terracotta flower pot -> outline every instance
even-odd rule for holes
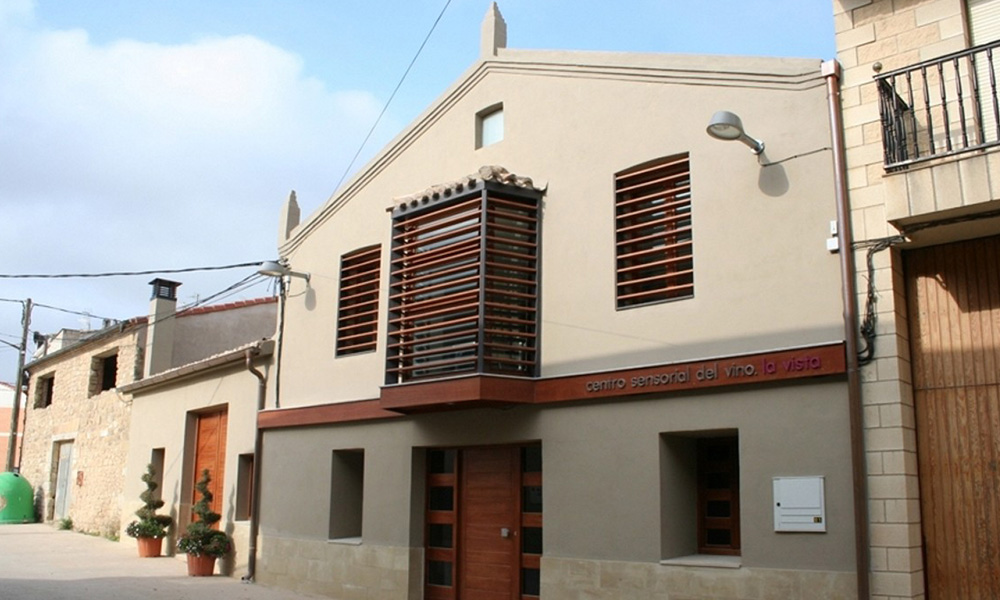
[[[137,538],[138,548],[139,557],[158,557],[161,555],[163,538],[141,537]]]
[[[212,576],[214,572],[216,557],[207,555],[198,556],[187,554],[187,560],[188,576]]]

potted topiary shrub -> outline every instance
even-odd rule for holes
[[[213,574],[216,559],[230,553],[232,546],[229,536],[223,532],[212,528],[220,519],[221,515],[211,510],[213,496],[208,487],[211,480],[209,472],[206,468],[195,486],[201,497],[192,508],[195,517],[179,540],[177,550],[187,554],[188,575],[193,576],[209,576]]]
[[[161,555],[163,538],[167,535],[168,530],[174,520],[169,515],[159,515],[155,512],[164,505],[164,501],[155,498],[154,494],[158,486],[155,480],[155,471],[153,465],[149,464],[141,479],[146,485],[146,490],[140,494],[140,498],[143,502],[143,507],[134,513],[140,518],[131,522],[126,528],[127,535],[137,539],[139,555],[141,557],[157,557]]]

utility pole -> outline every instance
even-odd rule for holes
[[[4,470],[13,472],[17,445],[17,435],[19,426],[20,404],[23,382],[23,374],[32,307],[32,301],[29,297],[23,305],[22,323],[23,325],[21,342],[20,342],[14,391],[14,396],[10,423],[6,464]]]

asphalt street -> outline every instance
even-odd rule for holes
[[[135,545],[130,538],[120,543],[71,531],[61,531],[44,524],[12,525],[0,525],[0,600],[315,600],[320,597],[299,594],[255,584],[242,583],[239,579],[217,575],[210,577],[188,577],[183,557],[139,558]]]

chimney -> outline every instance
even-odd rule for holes
[[[498,8],[496,2],[492,2],[483,21],[481,28],[481,59],[485,60],[493,57],[498,54],[499,49],[506,48],[507,42],[507,30],[506,23]]]
[[[149,282],[152,287],[152,292],[144,357],[144,371],[146,378],[171,368],[174,343],[174,338],[176,303],[176,290],[181,284],[177,282],[157,278]]]

